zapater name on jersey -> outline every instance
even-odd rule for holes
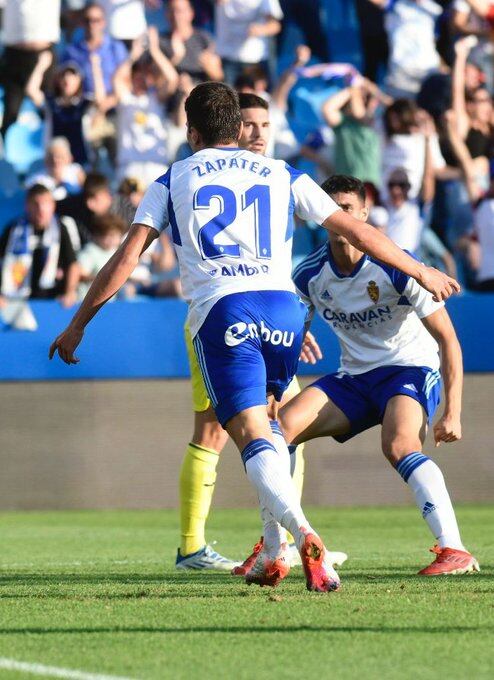
[[[332,256],[330,245],[326,243],[302,262],[296,269],[293,276],[297,291],[307,305],[315,309],[333,330],[338,337],[341,349],[340,371],[351,374],[358,374],[384,366],[425,366],[435,369],[439,368],[438,345],[425,328],[420,319],[428,316],[444,305],[434,302],[431,294],[426,291],[412,278],[363,254],[350,276],[341,275]]]
[[[231,293],[268,290],[295,291],[291,276],[291,257],[294,213],[305,219],[312,219],[321,223],[339,208],[308,176],[290,167],[283,161],[265,158],[239,148],[208,148],[172,165],[166,174],[156,180],[148,189],[136,213],[134,222],[152,227],[160,232],[169,225],[179,261],[184,295],[189,303],[189,319],[192,336],[196,335],[208,313],[219,299]]]

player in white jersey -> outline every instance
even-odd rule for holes
[[[57,352],[68,365],[79,362],[73,353],[83,337],[84,328],[99,309],[124,284],[138,262],[140,254],[169,225],[179,260],[183,292],[189,303],[189,321],[195,349],[208,392],[218,418],[240,450],[248,478],[255,487],[264,517],[271,516],[295,537],[310,590],[330,591],[340,586],[338,576],[324,560],[325,547],[303,513],[290,474],[289,453],[276,421],[278,403],[296,371],[304,334],[305,306],[300,302],[291,279],[292,213],[337,231],[370,254],[416,278],[439,299],[447,298],[459,286],[454,280],[415,261],[382,234],[345,213],[309,177],[280,161],[263,158],[237,147],[242,125],[237,94],[223,83],[201,83],[191,93],[185,103],[188,141],[195,153],[191,157],[173,164],[167,173],[149,187],[139,207],[126,240],[99,273],[67,329],[50,346],[50,358]],[[265,584],[275,585],[289,571],[285,551],[268,543],[266,547]]]
[[[280,410],[279,419],[288,442],[299,443],[318,437],[332,436],[338,441],[344,441],[377,424],[382,424],[382,446],[384,455],[412,489],[419,509],[438,543],[435,562],[418,573],[423,575],[458,574],[478,570],[478,562],[463,546],[454,512],[441,471],[433,461],[421,452],[429,424],[440,401],[441,383],[439,355],[440,350],[445,381],[445,411],[434,427],[435,443],[452,442],[461,438],[462,355],[454,329],[442,302],[434,302],[431,295],[408,276],[369,257],[349,244],[345,238],[330,231],[329,241],[301,263],[293,274],[297,290],[312,312],[316,310],[338,337],[341,349],[339,372],[325,376],[308,387]],[[360,181],[351,177],[335,175],[326,181],[322,186],[341,208],[359,219],[366,220],[365,189]]]

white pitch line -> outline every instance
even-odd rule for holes
[[[36,675],[61,678],[69,680],[133,680],[126,677],[102,674],[96,674],[78,670],[67,669],[60,667],[49,666],[37,663],[23,662],[3,657],[0,657],[0,669],[15,671],[20,671]]]

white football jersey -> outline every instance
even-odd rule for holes
[[[433,301],[432,296],[413,279],[403,273],[365,255],[359,261],[351,275],[345,276],[339,273],[328,242],[297,266],[293,276],[297,291],[307,305],[315,308],[336,334],[341,347],[340,371],[350,374],[359,374],[384,366],[424,366],[435,370],[439,368],[438,344],[426,329],[420,319],[428,316],[444,305]]]
[[[144,224],[160,232],[169,225],[179,261],[183,293],[189,304],[189,320],[192,336],[196,334],[208,313],[218,299],[232,293],[266,290],[294,290],[291,274],[291,257],[294,213],[305,219],[321,223],[340,208],[312,179],[281,161],[262,157],[241,148],[206,148],[181,161],[175,162],[166,173],[149,187],[136,212],[134,223]]]

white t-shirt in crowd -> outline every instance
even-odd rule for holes
[[[249,26],[254,23],[263,23],[268,16],[280,20],[284,17],[278,0],[226,0],[217,4],[215,16],[216,45],[218,53],[222,58],[253,64],[267,59],[269,54],[269,37],[248,36]]]
[[[494,279],[494,199],[487,199],[482,201],[475,212],[474,223],[474,227],[481,249],[481,258],[480,267],[477,276],[478,282]]]
[[[106,14],[109,33],[113,38],[121,40],[132,40],[142,35],[146,31],[147,25],[145,14],[144,0],[99,0]]]
[[[2,26],[3,42],[6,46],[26,42],[43,42],[58,43],[60,39],[60,22],[61,0],[6,0],[3,12],[3,22]]]
[[[167,129],[164,107],[154,90],[150,90],[147,94],[136,95],[129,91],[122,97],[117,107],[117,160],[119,166],[135,162],[141,163],[148,162],[168,165]]]
[[[397,134],[385,140],[382,152],[382,193],[385,198],[388,192],[387,184],[390,175],[396,168],[401,168],[406,171],[411,187],[409,193],[409,199],[416,199],[420,192],[424,175],[426,144],[426,138],[421,132],[411,134]],[[430,148],[434,170],[442,169],[446,164],[441,152],[437,136],[433,135],[430,142]]]
[[[410,201],[406,201],[401,207],[397,208],[390,205],[388,207],[388,220],[386,234],[390,239],[403,249],[407,250],[412,253],[416,253],[419,249],[423,227],[423,223],[418,205],[414,202]]]
[[[384,20],[390,47],[387,82],[392,87],[412,92],[418,92],[422,80],[430,73],[438,69],[440,65],[440,58],[435,45],[435,24],[443,9],[434,0],[398,0],[389,4],[389,9]]]

